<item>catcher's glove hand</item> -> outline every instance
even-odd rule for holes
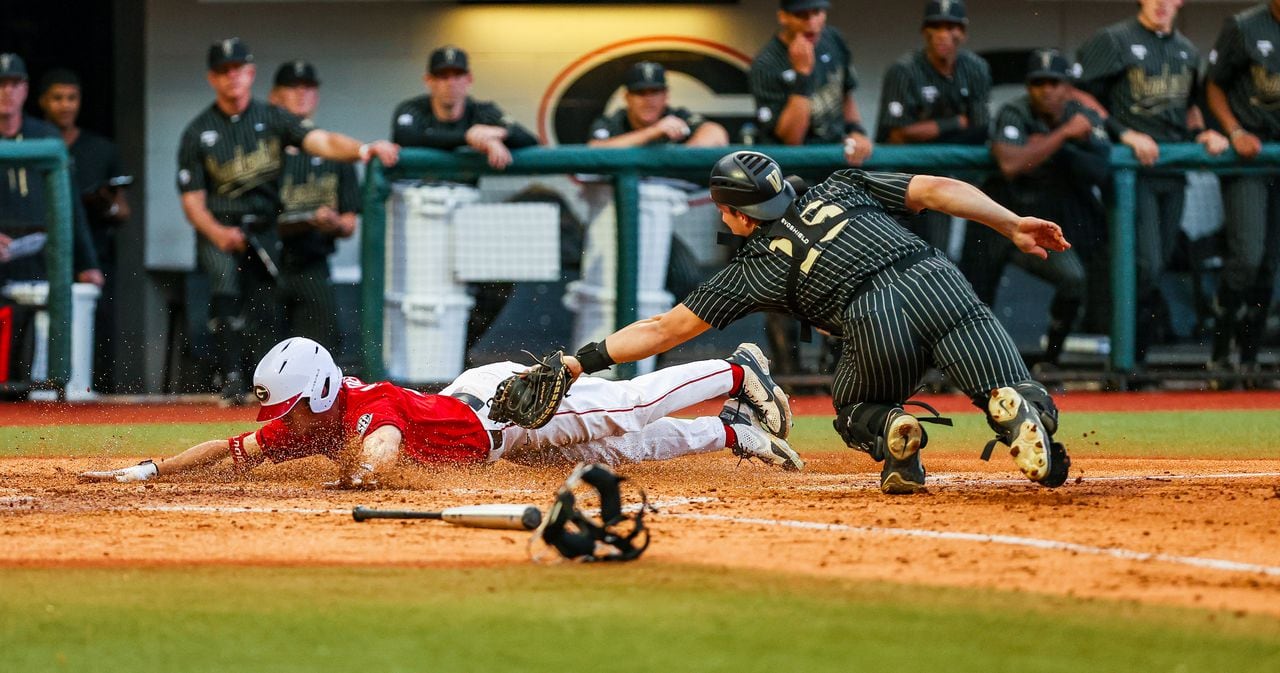
[[[564,359],[564,351],[556,351],[541,359],[532,367],[524,372],[509,377],[498,384],[490,406],[489,419],[499,422],[510,422],[529,429],[539,428],[550,422],[567,393],[572,377]]]

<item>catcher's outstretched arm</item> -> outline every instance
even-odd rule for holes
[[[609,357],[616,363],[637,361],[666,351],[690,340],[708,330],[712,326],[700,318],[683,304],[679,304],[663,314],[637,321],[606,337],[605,342]],[[575,357],[566,356],[565,361],[571,372],[575,377],[582,373],[582,366]]]

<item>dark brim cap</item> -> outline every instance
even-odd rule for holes
[[[1037,49],[1032,52],[1028,59],[1026,81],[1049,79],[1064,81],[1072,79],[1072,66],[1062,54],[1057,49]]]
[[[428,62],[428,73],[435,74],[449,70],[454,70],[464,72],[469,72],[468,56],[466,52],[459,48],[452,46],[445,46],[437,49],[431,53]]]
[[[25,62],[20,56],[14,53],[0,53],[0,79],[15,79],[28,80],[28,73]]]
[[[829,9],[830,5],[829,0],[781,0],[780,5],[781,10],[789,13],[793,13],[801,11],[819,9]]]
[[[233,37],[215,43],[210,46],[208,53],[208,70],[214,70],[224,65],[240,63],[253,63],[253,56],[248,47],[239,37]]]
[[[626,81],[626,87],[629,92],[660,90],[668,89],[665,74],[665,69],[661,64],[650,61],[643,61],[633,64],[628,70]]]
[[[926,3],[923,20],[923,24],[938,23],[949,23],[967,26],[968,22],[966,6],[963,0],[930,0]]]
[[[275,73],[273,85],[287,87],[304,85],[311,86],[319,86],[320,82],[315,69],[311,63],[303,60],[295,60],[281,64]]]

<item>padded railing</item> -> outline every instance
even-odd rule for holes
[[[70,378],[72,278],[72,209],[68,154],[64,143],[58,139],[36,139],[16,142],[0,140],[0,167],[18,166],[39,171],[43,177],[45,191],[47,238],[45,250],[49,287],[47,306],[49,317],[47,385],[61,390]]]
[[[618,234],[617,295],[616,318],[619,328],[637,319],[639,224],[639,179],[643,176],[705,177],[716,160],[734,148],[687,148],[675,146],[625,149],[589,149],[579,145],[553,148],[531,148],[513,152],[514,159],[505,174],[591,173],[614,176]],[[1266,146],[1258,159],[1243,163],[1232,152],[1210,158],[1198,144],[1163,144],[1159,162],[1149,169],[1139,167],[1128,147],[1118,146],[1111,152],[1116,196],[1111,230],[1113,303],[1111,366],[1122,373],[1134,369],[1134,314],[1136,283],[1134,256],[1134,184],[1139,171],[1183,171],[1195,168],[1225,174],[1277,172],[1280,165],[1280,147]],[[363,353],[366,376],[373,380],[383,376],[382,350],[386,203],[392,180],[420,178],[427,175],[446,179],[494,172],[482,156],[469,152],[457,153],[415,148],[402,150],[398,165],[389,169],[374,161],[365,181],[362,244]],[[983,147],[944,145],[918,146],[880,146],[865,167],[873,169],[972,176],[996,170],[989,151]],[[841,145],[795,147],[771,146],[753,148],[767,152],[780,163],[785,172],[826,172],[845,167]],[[635,369],[623,366],[620,375],[631,376]]]

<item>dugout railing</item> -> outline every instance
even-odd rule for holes
[[[72,284],[72,197],[68,155],[65,144],[59,139],[35,139],[19,141],[0,141],[0,168],[12,167],[38,171],[43,177],[46,209],[45,216],[47,238],[44,250],[49,288],[46,302],[49,319],[48,342],[48,370],[46,380],[32,385],[36,387],[57,389],[62,394],[70,377]]]
[[[642,176],[705,178],[714,162],[728,151],[739,148],[687,148],[670,146],[624,149],[593,149],[576,147],[530,148],[513,152],[513,162],[502,174],[589,174],[614,176],[618,250],[616,319],[619,327],[634,322],[638,317],[639,181]],[[1128,147],[1116,146],[1111,155],[1115,193],[1111,216],[1111,278],[1113,302],[1109,364],[1114,372],[1124,376],[1134,371],[1136,277],[1134,219],[1136,177],[1141,172],[1180,172],[1200,169],[1224,175],[1280,172],[1280,147],[1266,145],[1256,159],[1244,163],[1232,151],[1211,158],[1198,143],[1162,144],[1159,161],[1152,167],[1140,167]],[[478,153],[405,148],[396,167],[386,168],[374,160],[365,178],[362,228],[362,350],[366,377],[374,380],[384,377],[382,350],[385,261],[386,204],[392,181],[427,177],[454,179],[483,174],[497,174]],[[907,147],[880,145],[865,168],[954,175],[977,181],[996,168],[988,149],[982,147],[943,145]],[[771,146],[760,148],[776,159],[787,173],[822,173],[845,167],[841,145],[795,147]],[[620,376],[632,376],[634,369],[622,365]]]

